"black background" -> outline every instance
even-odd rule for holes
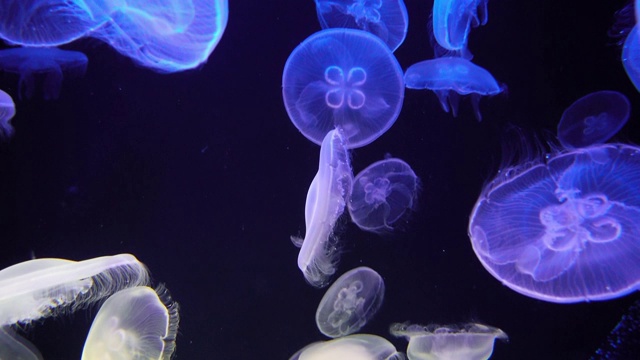
[[[15,137],[0,146],[0,269],[36,256],[79,260],[120,253],[132,253],[148,266],[156,283],[164,283],[182,307],[176,355],[178,359],[285,359],[310,342],[324,339],[315,326],[314,313],[324,291],[309,287],[296,265],[297,251],[288,236],[304,234],[304,205],[307,189],[317,169],[319,148],[301,135],[288,119],[281,97],[281,77],[285,60],[298,43],[319,29],[313,0],[231,1],[228,26],[222,40],[204,67],[166,76],[141,68],[97,40],[83,39],[63,48],[85,51],[90,61],[85,77],[64,79],[60,100],[16,100]],[[474,321],[501,328],[509,335],[509,342],[498,342],[492,359],[585,359],[594,353],[631,304],[640,298],[637,293],[611,301],[563,305],[534,300],[510,290],[485,271],[473,252],[467,234],[468,216],[483,186],[497,172],[508,148],[511,153],[551,141],[563,110],[581,96],[603,89],[622,91],[632,101],[632,118],[614,140],[630,143],[639,143],[637,112],[640,96],[627,77],[620,61],[620,49],[607,33],[614,21],[614,12],[625,5],[625,1],[490,1],[488,25],[472,31],[469,42],[475,61],[508,86],[508,93],[480,101],[484,121],[476,122],[469,101],[462,100],[458,119],[442,111],[433,92],[407,90],[403,109],[394,126],[377,141],[352,153],[354,173],[389,154],[407,160],[423,183],[417,210],[395,233],[382,237],[360,231],[344,218],[338,230],[343,252],[338,274],[363,264],[374,268],[385,278],[386,296],[379,314],[361,331],[388,337],[400,351],[406,350],[406,340],[391,338],[387,327],[393,322],[456,324]],[[41,321],[28,328],[26,337],[39,347],[46,359],[78,359],[97,306],[69,316]],[[395,53],[402,67],[433,57],[426,25],[433,4],[429,1],[408,0],[410,24],[407,39]],[[0,88],[17,97],[17,76],[0,73]]]

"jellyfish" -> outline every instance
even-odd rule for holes
[[[125,288],[145,285],[150,281],[146,267],[131,254],[112,255],[78,262],[61,259],[35,259],[17,264],[0,271],[0,325],[28,324],[36,320],[56,315],[65,311],[73,311],[87,306]]]
[[[627,75],[638,91],[640,91],[640,37],[638,33],[638,25],[635,25],[628,35],[624,43],[621,57],[622,63]]]
[[[320,144],[328,132],[338,127],[342,130],[347,148],[356,148],[369,144],[389,129],[398,117],[404,97],[404,83],[401,69],[391,50],[377,37],[365,31],[350,29],[327,29],[314,34],[299,45],[288,58],[283,73],[283,96],[285,106],[291,120],[304,136],[315,143]]]
[[[397,337],[405,337],[409,342],[407,350],[407,356],[409,360],[450,360],[454,359],[475,360],[484,360],[490,358],[493,352],[495,339],[507,340],[507,335],[500,329],[480,324],[472,323],[463,326],[413,325],[397,323],[391,325],[390,330],[391,334]]]
[[[179,316],[177,303],[173,302],[164,287],[154,290],[146,286],[138,286],[119,291],[107,299],[101,307],[92,324],[83,349],[82,359],[170,359],[175,349],[175,340],[178,328]]]
[[[374,232],[379,232],[393,230],[393,226],[403,215],[409,209],[413,208],[419,187],[418,178],[409,165],[401,159],[389,158],[372,164],[357,175],[354,180],[348,207],[352,220],[363,230]]]
[[[471,214],[468,231],[474,251],[484,267],[495,277],[508,287],[529,297],[552,302],[565,303],[616,298],[636,290],[640,282],[639,248],[640,230],[640,147],[621,144],[604,144],[575,149],[548,156],[548,160],[525,164],[502,170],[498,176],[484,188]]]
[[[393,52],[400,46],[405,39],[408,27],[408,14],[403,0],[316,0],[316,8],[319,21],[323,29],[334,28],[350,28],[363,30],[371,33],[377,36],[388,45]]]
[[[459,95],[471,95],[471,100],[475,115],[479,122],[482,118],[479,109],[479,101],[481,96],[491,96],[502,92],[504,88],[498,84],[494,77],[486,70],[463,58],[455,57],[443,57],[417,63],[409,67],[404,75],[407,88],[414,89],[428,89],[435,92],[444,111],[448,113],[450,108],[454,117],[457,115]]]
[[[12,136],[14,131],[11,121],[15,114],[15,105],[11,96],[4,91],[0,90],[0,139],[4,139],[8,138]]]
[[[332,338],[345,336],[357,332],[376,314],[383,302],[385,286],[380,275],[372,269],[367,267],[358,267],[347,272],[337,279],[327,291],[320,302],[316,314],[316,323],[320,331],[325,335]]]
[[[309,283],[317,288],[327,286],[330,276],[334,274],[339,255],[333,230],[337,219],[342,215],[352,184],[353,177],[350,165],[349,155],[344,145],[344,140],[340,130],[332,130],[325,136],[320,152],[319,169],[311,184],[306,198],[305,215],[306,232],[304,240],[292,237],[294,244],[300,248],[298,259],[298,266]]]
[[[0,359],[37,360],[42,360],[43,358],[38,349],[31,343],[29,341],[18,334],[8,325],[0,326]]]
[[[289,360],[337,360],[341,359],[358,360],[401,360],[405,357],[400,353],[396,349],[390,342],[383,338],[375,335],[365,334],[355,334],[323,342],[316,342],[305,347],[294,354]]]
[[[616,91],[598,91],[587,95],[577,100],[565,110],[558,125],[558,138],[562,145],[568,148],[576,148],[603,143],[612,137],[622,128],[629,118],[630,112],[630,104],[628,99],[622,94]]]
[[[475,27],[484,25],[488,22],[487,0],[435,0],[433,6],[432,20],[433,30],[433,34],[438,44],[445,49],[453,51],[464,51],[467,46],[467,39],[471,26]]]
[[[0,50],[0,70],[17,74],[19,75],[18,97],[24,96],[28,99],[32,98],[36,91],[36,80],[41,75],[43,88],[43,97],[46,99],[55,99],[59,97],[63,73],[73,73],[81,76],[86,70],[88,59],[82,52],[63,50],[55,48],[31,47],[32,48],[23,47]]]

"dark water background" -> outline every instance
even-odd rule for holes
[[[314,312],[324,292],[307,285],[296,265],[297,251],[288,236],[304,234],[304,205],[307,189],[317,169],[319,147],[305,139],[289,121],[281,99],[281,76],[285,61],[295,46],[319,29],[313,0],[261,1],[231,0],[229,22],[224,38],[203,68],[164,76],[139,67],[98,41],[82,40],[64,47],[84,51],[90,59],[86,77],[65,79],[59,101],[17,101],[16,134],[10,143],[0,145],[0,269],[36,256],[78,260],[126,252],[134,254],[150,268],[155,281],[164,283],[181,306],[180,331],[177,342],[177,359],[285,359],[310,342],[324,339],[315,327]],[[424,183],[417,210],[400,231],[386,237],[365,233],[344,219],[339,229],[344,251],[338,273],[364,264],[377,270],[386,281],[386,299],[379,313],[362,331],[385,336],[404,352],[407,342],[389,337],[388,324],[400,321],[448,324],[475,321],[502,328],[510,337],[509,343],[498,342],[492,359],[585,359],[595,352],[629,306],[640,297],[637,293],[612,301],[561,305],[530,299],[503,286],[484,269],[473,252],[467,234],[468,217],[484,183],[499,169],[506,140],[514,150],[520,141],[504,130],[516,125],[528,141],[551,139],[563,110],[579,97],[594,91],[608,89],[624,92],[632,103],[632,118],[615,140],[638,144],[639,94],[627,78],[620,61],[620,50],[607,33],[624,1],[490,1],[489,23],[471,32],[470,45],[475,61],[508,86],[508,95],[481,100],[482,122],[474,120],[469,101],[462,101],[458,119],[442,112],[434,93],[407,90],[403,109],[395,125],[377,141],[352,153],[355,173],[389,153],[408,162]],[[89,310],[35,324],[26,335],[48,359],[78,359],[96,307]],[[426,26],[432,2],[409,0],[410,27],[406,41],[395,53],[403,68],[432,56]],[[0,74],[0,88],[17,95],[15,75]]]

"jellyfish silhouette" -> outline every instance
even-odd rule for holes
[[[371,268],[365,267],[358,267],[347,272],[337,279],[326,292],[319,304],[316,314],[316,323],[319,330],[325,335],[333,338],[345,336],[359,331],[377,312],[382,304],[384,297],[384,283],[381,276]]]
[[[146,267],[133,256],[128,254],[102,257],[78,262],[60,259],[36,259],[17,264],[0,271],[0,325],[28,324],[36,320],[56,315],[66,310],[74,311],[96,302],[124,288],[146,285],[149,281]]]
[[[339,130],[332,130],[326,136],[322,144],[320,152],[319,169],[311,184],[307,195],[305,209],[305,217],[306,231],[304,240],[292,237],[294,244],[300,248],[298,259],[298,266],[309,283],[316,287],[325,287],[328,283],[330,276],[334,274],[339,255],[338,249],[335,245],[336,239],[333,231],[336,221],[342,215],[351,188],[353,177],[347,151],[344,146],[344,140]]]
[[[42,94],[45,99],[55,99],[59,97],[63,77],[63,73],[82,75],[86,70],[88,60],[86,56],[81,52],[42,47],[23,47],[0,50],[0,70],[7,72],[14,73],[19,75],[18,95],[19,99],[23,96],[28,99],[32,98],[36,92],[38,80],[41,76],[43,88]]]
[[[42,360],[43,358],[41,354],[35,346],[27,340],[15,332],[10,326],[5,325],[0,327],[0,359],[35,360]]]
[[[488,20],[488,15],[487,6],[488,0],[435,0],[433,4],[432,20],[433,30],[433,34],[438,44],[445,49],[453,51],[463,51],[467,46],[467,39],[471,27],[475,27],[486,24]]]
[[[577,100],[569,107],[564,112],[557,128],[558,138],[561,144],[568,148],[576,148],[599,144],[605,142],[615,135],[624,125],[629,118],[630,112],[630,104],[628,99],[622,94],[616,91],[599,91],[587,95]]]
[[[409,165],[401,159],[389,158],[370,165],[355,177],[348,206],[352,220],[363,230],[374,232],[380,232],[393,230],[393,226],[403,215],[409,209],[413,209],[419,187],[418,178]]]
[[[640,36],[638,33],[638,25],[635,25],[628,35],[624,43],[621,57],[622,63],[627,75],[638,91],[640,91]]]
[[[383,338],[375,335],[365,334],[355,334],[323,342],[312,343],[297,352],[288,360],[335,360],[339,359],[362,360],[400,360],[404,359],[403,355],[397,351],[395,347],[390,342]]]
[[[386,43],[393,52],[400,46],[405,39],[408,27],[408,14],[403,0],[316,0],[316,8],[319,21],[323,29],[332,28],[350,28],[363,30],[371,33],[377,36]]]
[[[346,148],[356,148],[371,143],[389,129],[398,117],[404,97],[404,85],[401,68],[391,51],[379,38],[365,31],[350,29],[328,29],[315,33],[299,45],[288,58],[283,73],[283,95],[285,106],[291,120],[304,136],[315,143],[320,144],[329,131],[338,128],[342,129]]]
[[[163,286],[155,290],[145,286],[130,288],[117,292],[106,300],[98,312],[87,337],[81,358],[86,360],[97,359],[170,359],[175,349],[175,339],[178,328],[179,316],[177,303],[173,302]]]
[[[391,325],[390,330],[391,334],[397,337],[405,337],[409,342],[407,350],[407,356],[409,360],[446,360],[450,359],[483,360],[489,359],[493,352],[495,339],[507,340],[507,336],[502,330],[485,325],[472,323],[461,326],[413,325],[396,323]]]
[[[491,96],[502,92],[504,88],[498,84],[494,77],[485,69],[474,64],[467,59],[456,57],[443,57],[417,63],[409,67],[404,75],[407,88],[414,89],[428,89],[435,92],[444,111],[448,113],[450,108],[454,117],[457,115],[459,100],[459,95],[471,95],[471,100],[475,115],[479,122],[482,118],[479,108],[479,101],[481,96]]]
[[[637,245],[640,234],[640,148],[622,144],[605,144],[571,150],[549,157],[547,161],[536,164],[527,163],[510,169],[503,169],[498,176],[484,188],[472,212],[468,231],[475,253],[485,268],[505,285],[518,292],[537,299],[561,303],[612,299],[637,290],[640,279],[640,249]]]
[[[8,138],[12,136],[14,131],[11,121],[15,114],[15,105],[11,96],[4,91],[0,90],[0,139],[4,139]]]

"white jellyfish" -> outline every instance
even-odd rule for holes
[[[363,334],[355,334],[324,342],[319,342],[313,343],[296,352],[289,360],[404,360],[403,354],[398,352],[394,346],[390,342],[383,338],[375,335]]]

